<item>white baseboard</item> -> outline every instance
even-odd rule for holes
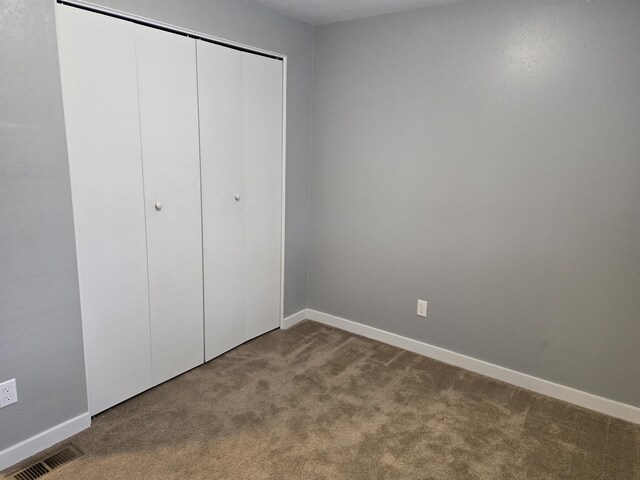
[[[22,461],[58,443],[63,441],[90,426],[91,420],[90,413],[86,413],[55,426],[26,440],[4,450],[0,452],[0,471],[5,470]]]
[[[592,410],[638,424],[640,424],[640,408],[605,398],[516,371],[487,362],[376,328],[307,308],[287,318],[283,323],[283,328],[288,328],[305,319],[312,320],[382,342],[456,366],[548,396]]]
[[[307,319],[308,311],[307,309],[304,309],[288,317],[283,319],[281,323],[281,329],[287,329]]]

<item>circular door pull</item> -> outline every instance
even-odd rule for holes
[[[239,202],[241,198],[240,194],[236,194],[235,197],[234,197],[237,202]]]
[[[156,211],[161,211],[162,207],[162,203],[160,202],[156,202],[155,207]]]

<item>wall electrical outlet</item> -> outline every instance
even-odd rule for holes
[[[17,380],[14,379],[1,383],[0,384],[0,408],[2,408],[17,402],[18,401],[17,392],[16,381]]]
[[[427,303],[429,302],[422,300],[418,300],[417,309],[417,315],[421,317],[427,317]]]

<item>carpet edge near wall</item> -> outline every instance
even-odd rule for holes
[[[307,308],[283,319],[281,328],[288,329],[305,320],[311,320],[391,345],[504,382],[575,405],[636,424],[640,424],[640,408],[573,388],[520,372],[416,340],[327,313]]]

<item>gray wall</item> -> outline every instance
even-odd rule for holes
[[[0,451],[23,440],[87,411],[86,390],[72,213],[53,9],[52,0],[0,0],[0,381],[17,378],[19,403],[0,410]]]
[[[309,187],[312,80],[313,29],[310,25],[284,16],[249,1],[241,0],[92,0],[97,4],[131,13],[287,55],[288,60],[287,198],[286,209],[285,316],[291,315],[306,307],[307,296],[308,235],[309,229]]]
[[[509,1],[502,3],[488,1],[459,3],[324,26],[316,29],[315,46],[309,307],[383,329],[605,397],[640,406],[640,76],[640,1]],[[429,319],[416,317],[416,299],[429,300]]]
[[[53,0],[0,0],[0,278],[0,381],[18,378],[19,404],[0,410],[0,451],[23,440],[87,411],[87,406],[72,215],[56,42]],[[291,314],[306,306],[308,243],[309,176],[313,30],[311,26],[282,16],[244,1],[232,0],[155,1],[103,0],[104,5],[289,55],[288,155],[285,314]]]

